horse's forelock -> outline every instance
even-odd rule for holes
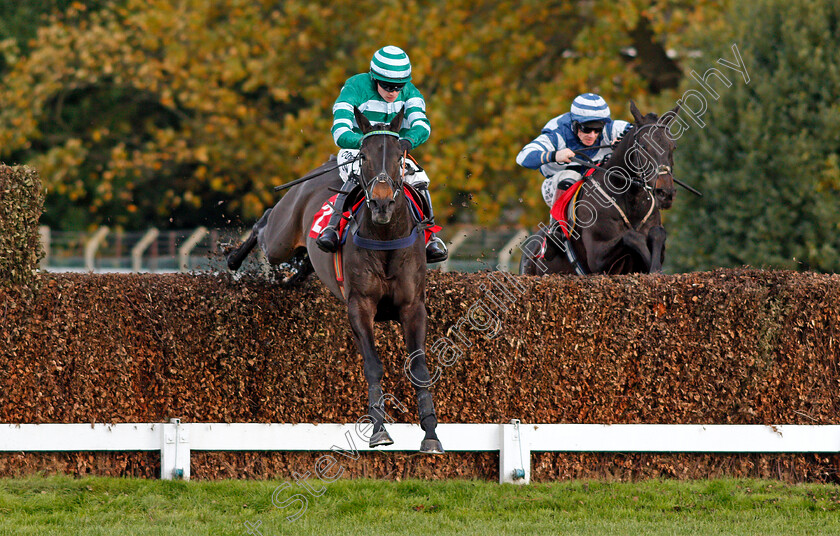
[[[643,116],[641,121],[634,126],[638,127],[643,126],[649,124],[654,124],[659,121],[659,117],[656,113],[650,112]]]

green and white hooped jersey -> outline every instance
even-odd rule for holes
[[[425,112],[425,101],[418,89],[410,82],[406,83],[394,103],[388,103],[379,95],[369,73],[362,73],[349,78],[342,88],[340,94],[333,107],[334,122],[331,130],[336,146],[347,149],[359,149],[361,144],[362,133],[354,118],[353,106],[357,107],[372,123],[389,123],[404,106],[405,108],[404,121],[399,134],[401,138],[407,139],[416,147],[427,141],[430,135],[430,124]]]

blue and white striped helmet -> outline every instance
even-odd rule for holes
[[[597,94],[591,93],[585,93],[576,97],[572,103],[570,112],[572,121],[582,124],[589,122],[596,121],[605,122],[610,119],[610,110],[605,100]]]

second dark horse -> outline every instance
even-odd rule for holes
[[[635,121],[631,130],[621,140],[608,160],[583,181],[573,208],[575,225],[565,224],[571,236],[567,241],[560,226],[555,226],[545,243],[545,256],[537,255],[547,234],[546,229],[541,230],[520,247],[524,250],[519,273],[530,275],[561,273],[573,274],[596,273],[619,274],[660,272],[664,261],[666,233],[661,220],[660,211],[671,207],[676,192],[672,173],[675,144],[666,131],[680,109],[679,105],[659,118],[654,112],[643,116],[632,101],[630,109]],[[567,248],[571,248],[572,255],[567,254]]]
[[[330,188],[339,188],[341,180],[333,162],[327,163],[312,172],[328,171],[318,177],[295,186],[256,223],[249,238],[227,256],[230,270],[237,270],[257,242],[272,265],[290,262],[305,274],[313,270],[334,295],[346,303],[351,327],[357,347],[364,360],[364,373],[368,384],[369,416],[374,420],[370,447],[393,444],[393,440],[384,427],[383,366],[374,344],[374,321],[398,320],[402,326],[409,359],[405,366],[416,391],[420,424],[425,434],[419,451],[426,453],[441,453],[443,449],[435,431],[437,421],[430,389],[431,381],[425,358],[426,315],[425,302],[426,256],[422,230],[414,223],[404,191],[398,133],[403,120],[402,110],[389,124],[372,124],[355,108],[355,118],[364,135],[361,147],[361,183],[367,199],[356,215],[358,243],[349,237],[340,254],[339,269],[343,271],[343,285],[337,281],[335,255],[320,250],[308,234],[315,215],[331,196]],[[393,249],[366,249],[372,247],[406,246]],[[399,240],[414,235],[415,240]]]

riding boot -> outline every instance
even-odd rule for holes
[[[448,252],[444,242],[433,233],[432,233],[426,246],[426,262],[429,264],[443,262],[448,258]],[[429,213],[425,216],[431,226],[435,226],[434,219],[434,215],[431,201],[429,191],[426,185],[418,185],[414,188],[425,198]]]
[[[340,238],[338,234],[339,225],[342,217],[342,212],[347,195],[352,191],[356,184],[352,179],[348,179],[342,186],[334,202],[334,210],[330,217],[328,224],[322,231],[316,241],[316,245],[322,250],[329,253],[333,253],[338,250],[340,243]]]
[[[558,194],[562,194],[566,190],[575,184],[576,180],[569,178],[561,179],[557,185]]]

